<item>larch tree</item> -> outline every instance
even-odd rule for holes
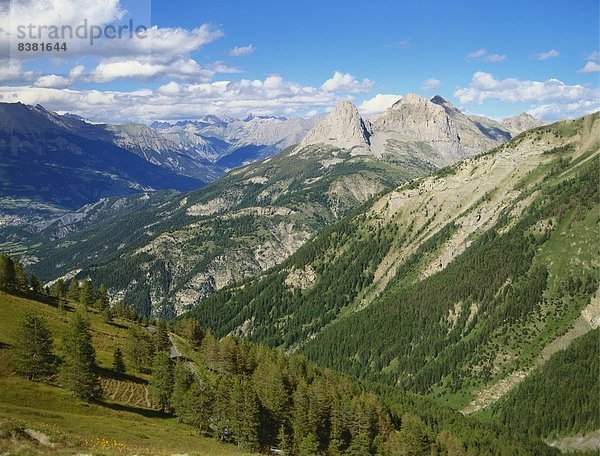
[[[102,390],[99,382],[95,354],[95,350],[92,344],[92,339],[90,331],[90,325],[86,318],[80,313],[76,313],[66,332],[63,343],[63,363],[61,367],[61,380],[63,385],[74,393],[78,397],[87,401],[98,399],[102,396]]]
[[[56,371],[56,359],[53,353],[53,342],[52,335],[48,328],[44,319],[31,313],[27,313],[17,330],[13,350],[13,361],[18,374],[30,380],[35,380],[41,377],[49,375]]]

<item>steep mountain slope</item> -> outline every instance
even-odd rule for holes
[[[397,165],[386,164],[368,157],[353,157],[347,152],[331,149],[309,149],[297,155],[289,149],[266,161],[234,171],[204,189],[173,200],[158,213],[141,215],[132,227],[141,241],[127,246],[131,249],[104,265],[95,266],[81,273],[92,277],[94,281],[106,283],[116,299],[122,297],[145,313],[172,315],[181,313],[214,291],[280,263],[320,230],[379,192],[411,177],[428,173],[431,169],[420,163]],[[61,260],[54,256],[46,257],[32,267],[46,277],[64,269],[65,252],[60,252]],[[95,263],[79,256],[67,261],[75,267],[78,262],[85,267]],[[114,239],[102,239],[105,245],[114,245]]]
[[[60,310],[55,299],[28,294],[16,296],[0,292],[0,313],[4,316],[0,322],[0,450],[1,454],[40,455],[59,455],[90,454],[113,455],[134,454],[154,456],[188,452],[200,455],[250,455],[237,446],[225,444],[197,434],[191,426],[179,422],[176,418],[163,415],[153,405],[148,383],[149,375],[135,371],[129,357],[126,356],[127,374],[120,375],[113,371],[113,353],[117,347],[126,353],[130,340],[130,328],[141,328],[140,324],[127,318],[115,317],[112,323],[107,323],[102,315],[94,310],[89,310],[86,314],[91,326],[91,334],[99,367],[98,373],[104,394],[103,400],[88,403],[76,398],[72,393],[61,387],[60,380],[56,375],[46,380],[30,381],[15,375],[12,354],[18,328],[27,313],[32,314],[45,320],[54,340],[55,354],[60,356],[62,341],[76,309],[70,303]]]
[[[6,205],[15,199],[25,199],[69,209],[75,209],[106,196],[132,194],[142,190],[165,189],[191,190],[202,186],[203,182],[197,179],[179,175],[172,171],[152,164],[132,153],[116,145],[94,126],[78,120],[54,115],[40,107],[31,107],[18,103],[1,103],[0,108],[0,192]]]
[[[590,299],[597,289],[598,184],[600,113],[531,130],[487,154],[440,170],[436,175],[406,184],[323,232],[278,267],[240,287],[229,288],[204,300],[191,314],[221,335],[232,333],[293,351],[300,350],[319,363],[360,377],[387,382],[417,392],[429,394],[458,408],[467,405],[478,393],[519,371],[530,374],[537,361],[582,313],[589,314]]]
[[[172,170],[179,174],[199,179],[209,183],[224,173],[222,169],[210,161],[210,150],[216,146],[201,138],[191,144],[184,145],[167,137],[144,125],[136,124],[126,124],[124,125],[111,125],[101,126],[113,135],[113,141],[119,146],[140,156],[150,163]]]
[[[3,453],[32,455],[53,454],[225,455],[244,454],[261,449],[261,454],[267,454],[271,448],[293,447],[294,454],[300,454],[298,447],[305,447],[311,433],[315,449],[307,450],[305,454],[331,451],[392,456],[417,451],[450,453],[459,448],[467,454],[525,455],[559,455],[558,451],[546,446],[538,439],[511,435],[503,427],[483,424],[437,405],[429,400],[371,385],[364,385],[313,365],[303,357],[288,357],[269,349],[230,338],[219,341],[209,334],[190,341],[180,325],[170,336],[172,354],[176,358],[174,395],[169,399],[177,417],[159,412],[149,382],[153,374],[139,372],[132,357],[133,335],[147,334],[146,339],[152,347],[157,342],[142,325],[129,318],[115,316],[109,324],[95,308],[86,311],[99,368],[97,372],[104,393],[102,399],[89,403],[76,399],[55,376],[30,381],[16,375],[12,356],[17,329],[28,312],[45,320],[54,341],[56,354],[61,353],[63,338],[79,306],[68,301],[60,310],[55,299],[31,294],[15,296],[0,292],[0,311],[4,318],[0,322],[0,449]],[[126,374],[119,374],[113,367],[113,353],[118,346],[125,354]]]
[[[112,219],[100,229],[94,227],[67,238],[50,251],[42,244],[29,249],[31,267],[42,277],[48,279],[79,272],[107,285],[115,299],[125,298],[144,313],[171,315],[183,312],[213,292],[278,264],[294,252],[323,227],[329,225],[378,193],[407,179],[429,173],[436,168],[430,161],[414,157],[411,151],[376,158],[367,148],[355,147],[357,140],[367,139],[368,122],[363,121],[355,107],[348,102],[342,102],[327,118],[307,135],[309,140],[260,163],[233,172],[201,191],[169,200],[159,209],[153,208],[127,220],[128,235],[110,238],[107,233],[117,234],[123,229],[118,217]],[[334,131],[344,143],[323,143],[320,138],[330,138]]]

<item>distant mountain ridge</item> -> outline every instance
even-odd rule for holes
[[[204,182],[199,179],[181,175],[171,170],[154,164],[119,146],[112,135],[104,128],[72,118],[64,117],[46,110],[40,106],[31,107],[18,103],[0,103],[0,194],[4,200],[24,198],[39,203],[47,203],[69,209],[75,209],[106,196],[127,195],[145,190],[174,189],[185,191],[203,186]]]
[[[363,119],[354,105],[348,101],[340,102],[330,114],[307,134],[297,147],[297,150],[321,144],[349,150],[354,155],[370,155],[387,160],[406,155],[426,161],[438,167],[447,165],[464,158],[481,153],[507,141],[516,134],[544,123],[526,114],[507,119],[502,123],[486,118],[466,115],[439,95],[426,99],[414,94],[407,94],[385,111],[372,120]]]

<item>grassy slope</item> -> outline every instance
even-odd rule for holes
[[[9,349],[15,329],[25,313],[31,311],[45,318],[54,337],[56,352],[60,349],[60,340],[69,319],[73,314],[72,309],[61,312],[51,302],[43,303],[0,293],[0,387],[0,454],[10,450],[11,454],[68,454],[82,452],[98,454],[148,454],[154,455],[178,453],[187,453],[201,455],[226,455],[243,454],[236,447],[219,443],[212,439],[198,436],[191,427],[177,422],[175,418],[164,417],[153,409],[132,404],[139,402],[140,389],[131,388],[131,396],[127,395],[128,402],[109,400],[114,392],[113,382],[103,378],[107,399],[101,402],[89,404],[80,401],[67,391],[55,385],[28,381],[11,374]],[[112,362],[112,353],[117,346],[124,347],[128,321],[117,320],[115,325],[106,325],[100,315],[91,313],[90,317],[98,361],[101,368],[108,369]],[[36,444],[24,438],[16,442],[6,436],[21,428],[28,428],[40,431],[49,436],[51,442],[57,444],[54,448]],[[130,377],[120,386],[145,385],[146,379],[142,377]]]

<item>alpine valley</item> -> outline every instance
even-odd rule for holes
[[[598,449],[600,426],[598,249],[599,221],[600,113],[548,124],[526,114],[498,121],[465,113],[440,96],[429,98],[407,93],[378,116],[364,117],[350,101],[340,101],[327,115],[308,119],[252,116],[242,119],[215,116],[149,124],[107,125],[22,104],[0,104],[0,178],[3,222],[0,232],[0,304],[0,360],[0,447],[42,453],[59,448],[113,454],[166,454],[189,452],[194,431],[204,454],[236,454],[241,451],[293,455],[335,454],[428,455],[555,455],[566,449],[589,455]],[[69,347],[97,346],[96,380],[104,395],[89,391],[85,408],[63,390],[81,390],[50,378],[47,383],[24,380],[19,332],[38,324],[31,314],[42,315],[53,334],[62,336],[59,379],[68,378]],[[87,438],[113,426],[117,444],[97,442]],[[121,346],[127,346],[128,373],[123,372]],[[44,410],[37,415],[32,400],[37,397]],[[77,326],[85,335],[72,345]],[[50,433],[59,447],[43,444]],[[24,391],[19,400],[6,391]],[[36,185],[40,175],[49,185]]]

